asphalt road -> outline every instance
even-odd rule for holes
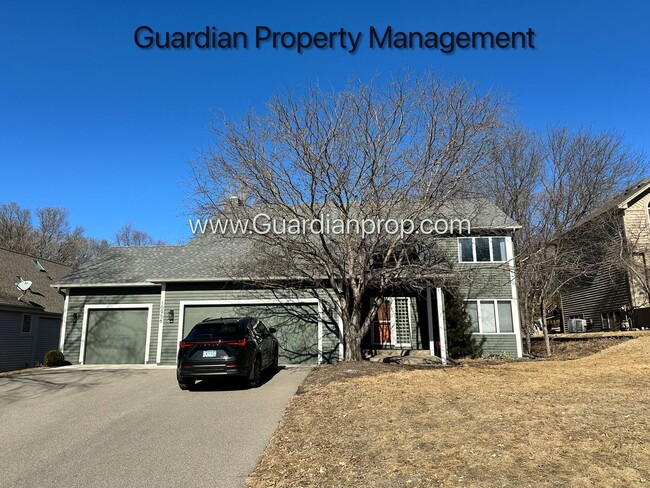
[[[0,486],[14,488],[55,486],[72,487],[242,487],[246,477],[255,467],[288,402],[307,373],[307,368],[283,369],[270,378],[259,389],[242,389],[237,385],[210,385],[194,392],[181,391],[177,386],[174,369],[87,369],[70,367],[0,379]]]

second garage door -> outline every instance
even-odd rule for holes
[[[200,306],[188,305],[184,308],[183,331],[185,337],[195,324],[209,317],[215,318],[240,317],[249,316],[261,319],[266,325],[277,329],[276,335],[280,348],[280,364],[315,364],[318,360],[318,319],[317,304],[305,304],[273,305],[220,305]]]
[[[145,362],[145,354],[149,309],[90,309],[88,313],[85,352],[85,364],[141,364]]]

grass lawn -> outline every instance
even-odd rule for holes
[[[380,364],[339,364],[315,369],[291,402],[258,467],[247,480],[248,487],[286,486],[291,487],[430,487],[434,486],[513,487],[621,487],[650,486],[650,335],[623,342],[581,359],[566,361],[518,361],[480,367],[478,363],[447,369],[422,369]]]

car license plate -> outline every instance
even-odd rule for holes
[[[202,357],[205,358],[216,358],[217,356],[217,351],[215,350],[204,350],[203,353]]]

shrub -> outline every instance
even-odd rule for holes
[[[51,350],[46,353],[44,357],[44,365],[50,367],[54,367],[63,365],[65,360],[64,354],[60,350],[56,349],[55,350]]]
[[[467,314],[465,301],[460,298],[457,291],[451,290],[445,293],[445,316],[447,324],[447,333],[448,353],[450,357],[456,359],[464,357],[478,358],[482,356],[483,352],[483,345],[486,339],[483,336],[479,342],[472,332],[472,326],[470,316]]]

